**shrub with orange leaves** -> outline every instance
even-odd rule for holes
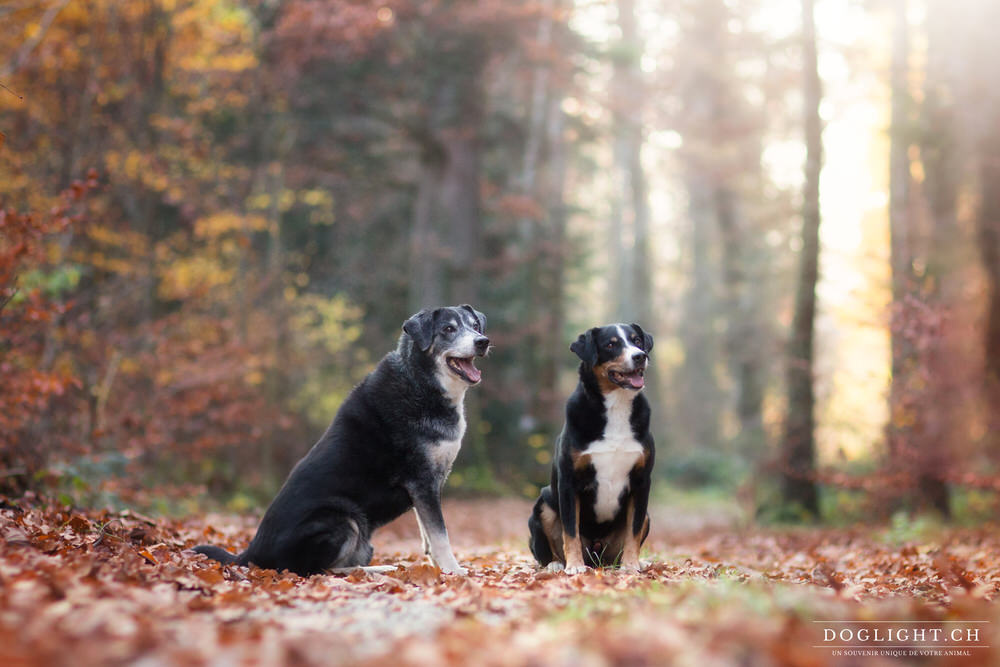
[[[77,211],[79,202],[97,185],[96,173],[90,172],[86,181],[76,182],[60,196],[58,204],[43,216],[0,208],[0,378],[0,491],[21,490],[44,463],[50,443],[36,442],[31,431],[52,400],[80,386],[78,380],[68,370],[54,368],[47,344],[52,327],[57,327],[68,306],[50,298],[43,280],[28,280],[46,267],[46,245],[57,237],[70,234],[73,227],[80,224],[82,217]]]

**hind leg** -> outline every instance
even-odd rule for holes
[[[346,530],[342,531],[342,539],[335,559],[330,567],[335,568],[365,566],[369,564],[373,555],[373,548],[368,540],[367,531],[362,529],[362,524],[355,518],[348,518],[346,522]]]
[[[544,487],[529,519],[530,540],[529,545],[534,556],[540,565],[561,569],[565,566],[565,556],[563,550],[563,541],[562,530],[557,511],[554,506],[553,496],[550,487]]]
[[[369,563],[373,554],[367,522],[361,513],[341,510],[335,511],[326,508],[303,523],[295,530],[294,538],[281,545],[281,551],[273,564],[257,563],[263,567],[285,568],[304,576],[321,573],[332,568],[363,566]]]

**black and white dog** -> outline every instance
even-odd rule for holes
[[[374,552],[369,540],[373,531],[414,507],[426,552],[444,573],[466,574],[452,552],[441,509],[441,491],[458,452],[466,427],[463,402],[466,390],[482,379],[473,357],[486,355],[491,341],[484,335],[486,317],[468,305],[422,310],[406,321],[396,350],[386,355],[371,373],[346,397],[330,427],[293,470],[266,512],[249,547],[239,555],[205,544],[194,550],[221,562],[288,570],[307,576],[327,569],[368,565]]]
[[[591,329],[581,335],[569,348],[581,358],[578,386],[566,405],[566,423],[556,443],[550,486],[544,487],[529,519],[530,547],[539,564],[574,574],[584,571],[586,565],[594,567],[618,564],[624,569],[637,572],[639,549],[649,532],[647,508],[655,444],[649,430],[651,407],[641,392],[653,338],[637,325],[615,324]]]

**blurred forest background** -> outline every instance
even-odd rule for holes
[[[585,328],[609,321],[637,321],[657,337],[648,390],[654,409],[661,494],[681,488],[734,499],[763,519],[872,519],[925,508],[972,522],[996,516],[1000,483],[1000,44],[1000,4],[993,0],[151,0],[5,0],[0,5],[0,483],[3,494],[50,490],[92,502],[143,502],[191,512],[216,497],[236,510],[260,507],[329,422],[346,394],[396,342],[403,319],[423,306],[470,302],[487,314],[495,351],[483,362],[484,382],[469,394],[470,428],[449,485],[458,491],[532,495],[544,481],[577,364],[567,345]]]

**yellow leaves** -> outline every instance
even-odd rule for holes
[[[167,300],[189,298],[216,287],[231,284],[235,275],[235,269],[225,267],[215,258],[199,255],[176,259],[168,264],[162,271],[158,291],[160,297]]]
[[[246,233],[260,231],[273,231],[273,226],[264,216],[254,215],[241,215],[231,211],[223,211],[212,215],[198,219],[194,227],[196,237],[203,239],[215,239],[233,232]]]
[[[259,386],[263,384],[265,377],[263,373],[259,370],[254,370],[244,375],[244,381],[248,384],[252,386]]]
[[[527,437],[527,442],[532,448],[539,449],[548,445],[549,441],[546,435],[539,433],[535,433]]]
[[[202,1],[192,3],[173,13],[173,25],[176,33],[189,48],[177,50],[176,66],[180,69],[202,73],[208,71],[227,73],[242,72],[257,67],[259,62],[252,48],[252,36],[251,17],[248,11],[218,3]]]
[[[290,210],[296,201],[296,194],[294,190],[284,189],[275,198],[271,193],[263,192],[248,197],[247,202],[248,208],[256,210],[268,210],[275,206],[279,211],[284,212]]]
[[[334,223],[334,201],[330,191],[316,188],[312,189],[294,190],[286,189],[281,191],[276,200],[271,193],[263,192],[257,193],[247,198],[246,203],[247,207],[253,210],[268,210],[275,206],[279,212],[286,212],[297,204],[309,207],[309,219],[312,224],[319,225],[329,225]]]
[[[144,369],[142,367],[136,359],[129,357],[123,357],[119,366],[119,372],[123,375],[130,376],[134,375]]]
[[[161,369],[155,374],[154,381],[157,386],[162,387],[168,386],[173,380],[174,376],[168,369]]]
[[[320,189],[310,189],[300,191],[299,198],[302,202],[310,206],[319,207],[332,207],[333,203],[332,195],[328,191]]]
[[[149,268],[146,260],[149,250],[148,239],[142,234],[127,230],[117,230],[105,225],[93,224],[86,227],[85,234],[92,243],[94,251],[87,253],[74,253],[74,259],[107,273],[128,276],[143,275]],[[50,249],[50,253],[62,252],[57,248]]]
[[[133,256],[144,256],[148,251],[148,240],[143,234],[128,230],[115,230],[108,226],[99,224],[91,224],[86,229],[86,234],[91,240],[104,247],[121,250]]]
[[[254,54],[248,51],[240,51],[235,53],[213,54],[199,53],[180,58],[177,65],[182,69],[200,72],[211,70],[219,72],[235,73],[255,68],[258,64],[258,60]]]
[[[536,450],[534,459],[541,465],[547,465],[552,462],[550,440],[546,435],[541,433],[535,433],[528,436],[527,441],[529,446]]]
[[[298,312],[291,318],[292,331],[298,331],[309,342],[322,345],[332,354],[342,351],[360,338],[361,334],[360,318],[362,313],[361,308],[348,301],[345,297],[338,295],[329,298],[314,294],[301,295],[297,301]]]

